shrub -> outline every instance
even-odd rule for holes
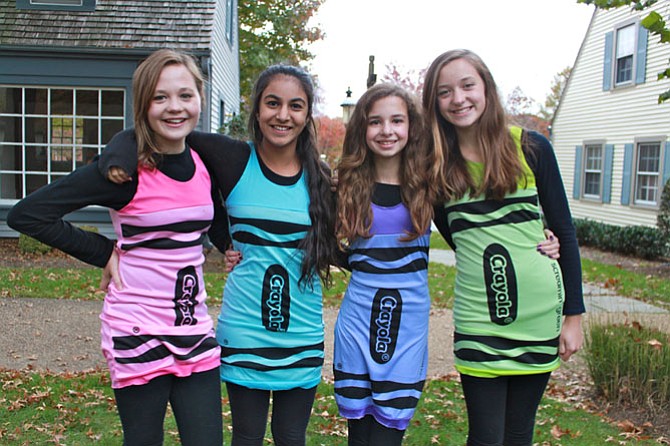
[[[666,255],[666,246],[661,240],[662,236],[658,228],[643,226],[615,226],[587,219],[575,219],[574,222],[579,243],[583,246],[591,246],[606,251],[620,253],[650,260],[662,258]]]
[[[591,325],[586,342],[585,356],[589,371],[593,379],[596,390],[608,400],[617,403],[629,403],[637,406],[643,404],[653,410],[665,410],[670,407],[670,339],[667,334],[657,330],[642,327],[638,322],[630,324],[621,324]]]
[[[660,233],[663,242],[665,246],[665,255],[670,256],[670,179],[665,184],[665,185],[661,195],[660,207],[657,216],[657,227]]]
[[[24,234],[19,234],[18,246],[20,251],[25,254],[45,254],[51,251],[51,247],[31,237]]]

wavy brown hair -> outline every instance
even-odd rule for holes
[[[254,86],[253,101],[248,123],[248,130],[256,147],[260,147],[263,137],[257,117],[263,92],[274,78],[280,76],[289,76],[298,80],[307,98],[308,108],[306,125],[297,140],[296,151],[303,168],[306,172],[308,192],[310,200],[309,213],[311,224],[306,236],[299,245],[304,254],[302,262],[300,284],[309,283],[316,273],[327,286],[331,283],[330,266],[337,264],[337,245],[334,238],[335,226],[335,197],[331,191],[330,172],[326,165],[321,163],[316,143],[316,129],[313,117],[313,110],[315,98],[314,88],[310,75],[301,68],[283,64],[269,66],[261,73]]]
[[[516,190],[519,179],[523,177],[522,165],[517,152],[517,147],[510,134],[506,117],[497,86],[489,69],[478,55],[469,50],[459,49],[445,52],[433,61],[426,73],[422,100],[431,142],[437,160],[431,170],[431,183],[436,189],[436,193],[445,201],[462,198],[466,193],[476,196],[483,194],[488,198],[501,199],[507,194]],[[476,186],[468,171],[466,161],[460,151],[456,128],[441,115],[438,105],[438,80],[443,67],[456,59],[464,59],[474,67],[484,83],[486,104],[485,109],[477,124],[478,128],[478,145],[482,152],[484,168],[483,182]]]
[[[392,96],[399,98],[406,104],[409,122],[409,131],[407,144],[401,152],[400,186],[402,201],[409,210],[413,228],[404,240],[413,240],[426,232],[433,216],[432,203],[427,182],[427,173],[432,159],[425,136],[425,128],[423,114],[416,98],[401,87],[393,84],[378,84],[367,90],[358,101],[347,126],[341,160],[338,167],[338,202],[337,239],[345,244],[350,244],[356,237],[369,237],[373,216],[371,204],[375,180],[374,155],[368,147],[366,141],[369,114],[375,102],[381,99]]]
[[[162,49],[154,52],[141,62],[135,70],[132,81],[133,97],[134,124],[138,150],[138,163],[152,169],[156,167],[156,155],[160,156],[160,151],[157,145],[154,132],[151,128],[148,121],[148,111],[155,93],[156,86],[162,71],[166,66],[175,65],[182,65],[190,72],[194,79],[196,87],[201,99],[201,102],[204,106],[204,83],[203,76],[193,57],[186,53],[170,49]]]

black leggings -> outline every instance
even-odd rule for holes
[[[182,446],[221,446],[223,442],[221,399],[221,387],[218,367],[209,371],[193,374],[187,377],[177,377],[173,375],[165,375],[154,378],[146,384],[130,386],[114,390],[117,406],[123,429],[125,446],[146,446],[163,445],[163,426],[168,400],[176,420]]]
[[[268,416],[270,397],[271,393],[273,406],[271,422],[271,430],[275,446],[296,446],[305,445],[307,427],[316,392],[316,387],[307,389],[299,388],[282,391],[275,391],[252,389],[230,383],[226,383],[230,404],[233,429],[232,446],[259,446],[263,444]]]
[[[549,379],[550,373],[541,374],[508,376],[493,378],[480,378],[461,374],[461,379],[468,415],[468,446],[532,446],[536,412]]]
[[[348,419],[348,446],[375,446],[379,445],[390,446],[397,446],[401,445],[405,431],[387,427],[381,424],[371,415],[367,415],[360,419]]]

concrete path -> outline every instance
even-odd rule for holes
[[[0,312],[3,316],[3,334],[0,338],[0,368],[50,370],[56,372],[69,371],[73,372],[106,367],[99,348],[100,330],[99,315],[103,302],[26,298],[0,298]],[[669,311],[644,303],[619,296],[606,289],[585,283],[585,298],[587,309],[587,319],[594,318],[619,321],[624,319],[649,320],[652,325],[662,328],[667,325]],[[448,310],[432,310],[430,320],[429,341],[430,357],[428,373],[431,378],[453,372],[452,355],[452,312]],[[332,378],[332,358],[333,330],[338,310],[329,308],[324,310],[326,361],[323,369],[325,379]],[[455,263],[453,252],[445,250],[431,250],[430,261],[451,265]],[[221,308],[214,306],[209,309],[215,320]]]

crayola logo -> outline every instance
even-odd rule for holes
[[[483,258],[483,266],[489,313],[491,321],[499,325],[508,325],[514,322],[517,318],[518,306],[518,294],[516,277],[511,257],[508,251],[501,244],[491,244],[486,248]]]
[[[267,331],[284,332],[288,330],[290,319],[290,294],[288,273],[283,266],[276,264],[268,268],[264,276],[261,298],[262,322]]]
[[[197,324],[197,320],[195,317],[195,307],[197,303],[196,298],[199,292],[199,288],[198,277],[194,266],[188,266],[178,271],[173,300],[176,315],[175,322],[175,326],[188,326]]]
[[[370,322],[370,353],[374,361],[380,364],[384,364],[392,359],[397,343],[397,338],[400,325],[402,309],[402,299],[398,290],[386,289],[381,289],[377,291],[373,300]]]

